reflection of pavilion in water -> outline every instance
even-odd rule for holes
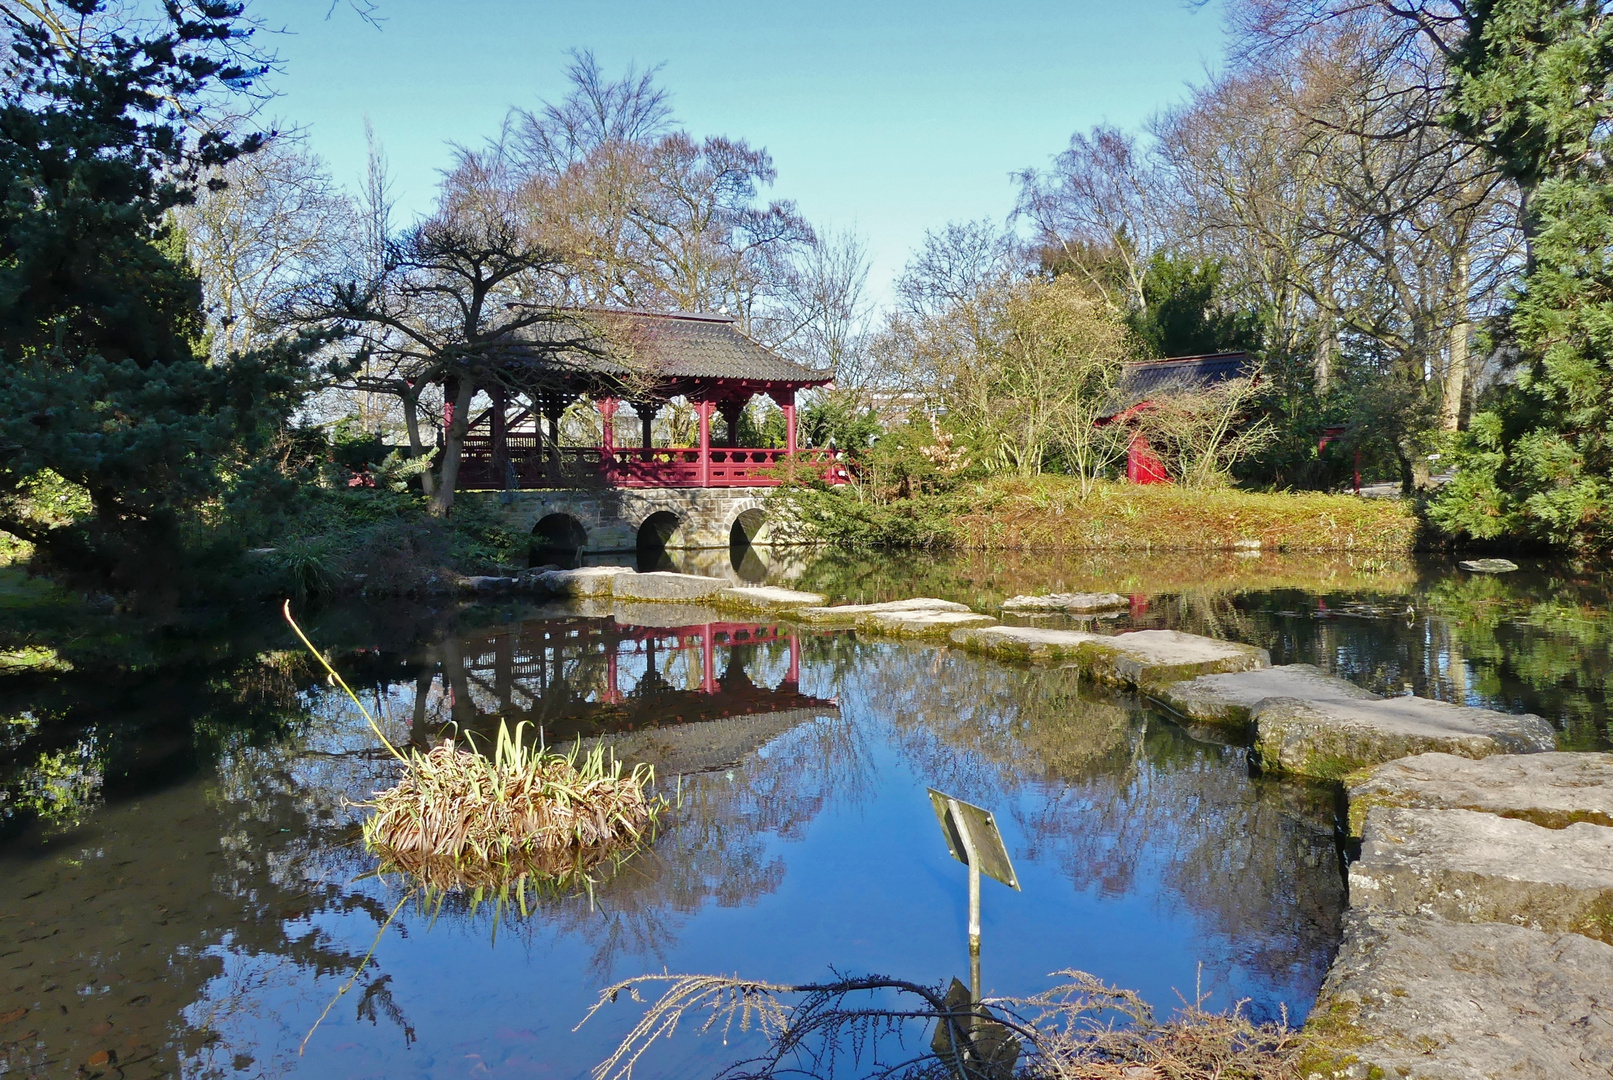
[[[488,738],[500,724],[531,723],[551,747],[577,740],[608,739],[622,756],[686,772],[730,764],[796,723],[838,711],[834,702],[800,692],[800,644],[798,636],[761,623],[710,622],[676,626],[629,625],[607,618],[573,616],[501,625],[445,639],[428,651],[416,698],[414,739],[422,743],[448,722]],[[428,693],[440,672],[444,693],[439,697]]]

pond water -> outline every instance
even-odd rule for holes
[[[931,786],[994,811],[1023,889],[983,884],[983,982],[988,994],[1035,994],[1058,969],[1077,968],[1138,991],[1164,1013],[1185,998],[1303,1019],[1336,947],[1345,895],[1336,788],[1258,776],[1244,748],[1197,741],[1141,700],[1096,692],[1063,669],[1025,669],[943,649],[733,621],[687,609],[595,610],[521,605],[459,609],[375,603],[326,608],[308,621],[396,740],[428,741],[450,723],[486,733],[502,719],[533,721],[550,741],[607,738],[625,758],[652,761],[675,807],[655,842],[585,894],[541,902],[527,912],[459,897],[426,910],[399,880],[379,878],[357,837],[358,801],[394,775],[356,709],[320,681],[266,612],[132,662],[0,685],[0,1075],[424,1077],[585,1076],[639,1016],[625,997],[573,1031],[604,985],[648,971],[731,973],[783,983],[870,971],[926,983],[967,976],[965,870],[948,856],[924,790]],[[1607,578],[1550,563],[1487,579],[1439,565],[1266,558],[799,558],[769,562],[737,551],[724,571],[805,585],[850,601],[937,594],[986,608],[1014,592],[1103,587],[1131,595],[1132,606],[1099,629],[1169,626],[1262,644],[1277,662],[1312,662],[1383,693],[1411,692],[1544,714],[1561,728],[1565,747],[1608,747],[1606,692],[1613,659]],[[747,1047],[685,1029],[645,1058],[640,1076],[711,1076]]]

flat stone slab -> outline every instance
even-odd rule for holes
[[[969,650],[1007,659],[1035,662],[1077,661],[1079,648],[1087,642],[1109,640],[1090,632],[1011,626],[955,629],[949,637],[953,642]]]
[[[1518,564],[1503,558],[1483,558],[1474,560],[1466,560],[1458,563],[1460,568],[1469,572],[1498,574],[1519,570]]]
[[[715,608],[705,603],[682,601],[649,601],[618,598],[610,601],[605,612],[620,625],[669,629],[670,628],[698,627],[704,624],[724,621],[724,615]]]
[[[1142,630],[1107,636],[1097,635],[1096,640],[1085,645],[1080,660],[1083,668],[1095,679],[1152,691],[1156,687],[1211,673],[1240,672],[1270,666],[1269,653],[1264,648],[1170,630]]]
[[[619,566],[604,566],[562,570],[545,571],[533,576],[536,585],[558,596],[573,597],[587,597],[608,596],[612,594],[614,580],[622,575],[636,576],[631,568]]]
[[[864,616],[857,624],[859,629],[902,637],[947,637],[960,628],[995,626],[996,620],[992,617],[968,611],[914,610],[879,612]]]
[[[1496,755],[1476,760],[1444,753],[1427,753],[1392,761],[1349,779],[1349,811],[1352,834],[1359,835],[1368,810],[1380,806],[1484,811],[1554,829],[1581,822],[1613,827],[1613,753],[1551,752],[1523,755]]]
[[[1613,947],[1577,934],[1542,932],[1499,923],[1451,923],[1434,917],[1356,910],[1346,915],[1344,941],[1305,1029],[1312,1041],[1300,1075],[1363,1080],[1370,1075],[1409,1080],[1607,1080],[1613,1068]]]
[[[1354,771],[1413,754],[1438,751],[1476,759],[1499,753],[1537,753],[1556,749],[1556,732],[1547,721],[1531,714],[1512,714],[1413,697],[1382,698],[1310,665],[1287,665],[1234,675],[1218,675],[1158,688],[1153,694],[1178,713],[1195,720],[1227,726],[1254,725],[1256,750],[1265,768],[1337,780]]]
[[[1462,922],[1503,922],[1549,932],[1574,932],[1613,944],[1613,827],[1581,823],[1557,830],[1475,811],[1376,807],[1366,817],[1360,859],[1349,868],[1351,906],[1413,914],[1430,914]]]
[[[617,598],[671,602],[694,602],[708,600],[730,586],[730,582],[724,579],[660,571],[619,576],[613,581],[612,594]]]
[[[968,605],[934,598],[913,598],[903,600],[861,605],[840,605],[829,607],[809,607],[798,609],[794,614],[802,621],[821,625],[854,626],[866,616],[896,612],[935,611],[970,612]]]
[[[726,588],[716,594],[716,601],[720,606],[763,612],[823,606],[827,599],[820,594],[769,586],[745,586]]]
[[[1030,627],[995,626],[985,629],[964,629],[951,634],[951,641],[968,649],[1000,657],[1035,662],[1073,662],[1097,681],[1143,687],[1178,681],[1206,671],[1239,671],[1269,663],[1269,655],[1261,648],[1173,631],[1153,630],[1110,635]]]
[[[1024,595],[1016,596],[1004,601],[1001,608],[1005,612],[1060,612],[1089,613],[1127,607],[1130,602],[1127,597],[1112,593],[1057,593],[1037,596]]]

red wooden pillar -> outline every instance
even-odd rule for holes
[[[710,486],[710,467],[711,463],[710,446],[710,431],[713,406],[709,401],[697,402],[697,410],[699,425],[699,448],[700,482],[702,487]]]
[[[796,409],[794,390],[784,391],[779,403],[785,422],[786,453],[788,463],[787,473],[793,480],[794,472],[794,461],[797,450]]]
[[[619,404],[618,400],[613,398],[603,398],[598,401],[598,407],[602,417],[602,449],[607,457],[611,456],[614,451],[614,420]]]

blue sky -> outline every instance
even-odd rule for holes
[[[508,108],[562,95],[568,48],[591,48],[609,73],[659,63],[679,120],[695,134],[740,136],[770,149],[780,174],[772,196],[793,198],[815,226],[854,227],[867,239],[875,262],[869,284],[880,297],[925,231],[951,220],[1006,216],[1013,206],[1013,171],[1049,162],[1074,132],[1104,121],[1131,128],[1176,99],[1218,61],[1222,44],[1219,10],[1179,0],[1019,0],[968,4],[947,0],[828,0],[785,4],[622,0],[558,3],[505,0],[379,0],[379,30],[331,0],[255,0],[250,10],[279,33],[265,39],[282,60],[272,115],[303,127],[340,182],[355,184],[364,166],[363,120],[368,114],[392,161],[402,210],[414,214],[428,209],[451,141],[476,143],[494,133]]]

